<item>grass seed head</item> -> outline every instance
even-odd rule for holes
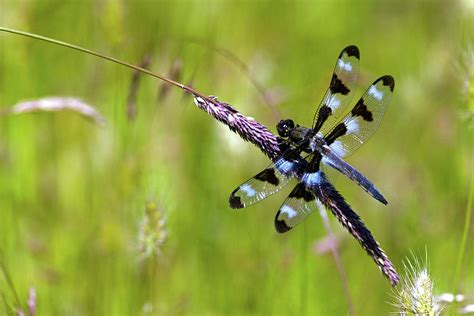
[[[145,258],[156,257],[160,257],[162,253],[162,246],[165,241],[167,236],[166,221],[162,208],[158,206],[156,202],[150,200],[146,205],[145,211],[139,227],[138,242],[140,253]]]
[[[442,309],[442,306],[435,303],[434,295],[433,292],[434,286],[427,267],[421,265],[419,261],[415,258],[412,263],[408,258],[404,264],[405,275],[402,279],[400,288],[396,291],[395,295],[396,301],[394,305],[396,306],[400,315],[438,315]]]

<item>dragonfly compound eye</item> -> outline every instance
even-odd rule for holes
[[[279,136],[284,137],[288,137],[290,132],[294,127],[294,122],[290,119],[286,119],[288,120],[281,120],[277,125],[277,129]]]

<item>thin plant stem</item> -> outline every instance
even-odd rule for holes
[[[219,102],[216,97],[206,96],[190,87],[166,77],[155,73],[143,68],[112,57],[107,56],[79,46],[31,33],[3,27],[0,27],[0,31],[2,31],[35,39],[62,46],[101,58],[149,75],[159,79],[167,83],[178,87],[188,93],[192,94],[196,106],[203,110],[222,123],[228,126],[230,130],[238,134],[241,138],[254,144],[266,155],[273,160],[277,157],[281,155],[280,142],[278,137],[271,132],[268,128],[252,118],[245,116],[227,103]]]
[[[352,299],[349,289],[347,277],[338,252],[336,248],[335,238],[330,225],[328,218],[326,209],[322,206],[319,207],[319,212],[328,235],[331,252],[334,258],[339,276],[341,280],[348,306],[348,315],[355,315],[354,310]]]
[[[461,242],[457,259],[455,272],[453,281],[452,290],[453,295],[457,295],[458,291],[462,266],[463,257],[465,252],[468,235],[470,222],[472,214],[472,205],[474,193],[474,170],[471,168],[470,184],[468,200],[466,206],[463,231]],[[471,155],[474,156],[474,149],[471,150]]]
[[[173,80],[161,75],[155,73],[146,69],[112,57],[87,49],[79,46],[58,40],[35,34],[31,33],[3,27],[0,27],[0,31],[6,32],[27,37],[62,46],[107,60],[121,65],[144,73],[151,76],[159,79],[170,84],[178,87],[182,89],[187,92],[200,97],[208,102],[213,104],[218,105],[217,101],[204,95],[190,87]]]
[[[10,308],[8,305],[6,297],[4,292],[1,293],[1,294],[4,305],[5,311],[11,315]]]
[[[248,66],[242,60],[229,50],[216,46],[211,43],[196,39],[191,38],[188,42],[195,44],[205,47],[212,50],[223,57],[228,60],[239,68],[244,75],[256,89],[261,96],[263,100],[266,104],[272,111],[273,117],[277,121],[281,119],[281,115],[279,111],[269,97],[264,86],[252,75]]]
[[[301,241],[301,268],[300,266],[301,272],[301,278],[300,282],[301,290],[300,288],[301,294],[301,311],[300,315],[307,315],[307,306],[308,284],[308,268],[307,251],[308,253],[307,244],[307,236],[308,234],[307,229],[307,225],[304,225],[303,230]]]
[[[127,117],[129,121],[133,121],[136,118],[138,110],[136,101],[139,87],[140,77],[140,71],[135,71],[132,76],[130,84],[129,91],[127,98]],[[142,59],[139,65],[139,67],[146,69],[148,68],[151,62],[151,54],[146,54]]]
[[[19,307],[21,306],[21,302],[19,298],[18,294],[14,286],[13,282],[3,259],[4,258],[3,253],[4,252],[0,252],[0,268],[9,287],[12,292],[18,308]]]
[[[158,296],[156,292],[156,286],[155,284],[157,281],[155,277],[156,271],[155,267],[156,263],[156,259],[153,255],[148,262],[148,270],[149,268],[148,275],[148,286],[149,284],[148,293],[148,297],[149,303],[155,302],[155,300]],[[152,307],[155,308],[155,306]]]

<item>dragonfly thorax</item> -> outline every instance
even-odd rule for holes
[[[291,143],[296,146],[303,145],[302,150],[308,153],[315,151],[317,142],[319,146],[321,142],[325,142],[321,135],[314,135],[313,129],[298,125],[295,125],[291,119],[285,120],[281,120],[277,125],[277,130],[280,137],[287,139]],[[316,140],[314,139],[319,138]]]
[[[306,139],[309,139],[312,135],[312,129],[302,126],[293,124],[295,123],[290,119],[282,120],[277,124],[277,129],[278,133],[282,138],[286,138],[294,143],[298,143]]]

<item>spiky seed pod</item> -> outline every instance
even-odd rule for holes
[[[433,289],[433,282],[426,267],[422,267],[420,263],[415,259],[414,263],[407,259],[404,265],[405,275],[401,282],[401,286],[395,294],[396,299],[395,306],[397,305],[398,313],[402,315],[424,315],[431,316],[438,315],[444,306],[437,305],[434,298]]]

